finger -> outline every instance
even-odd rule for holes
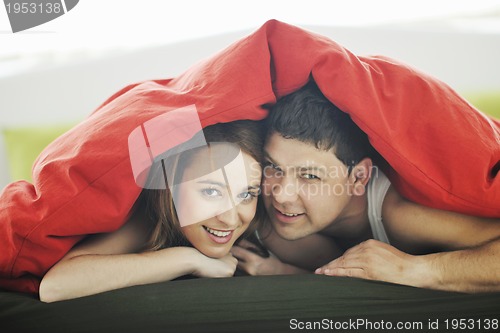
[[[230,253],[231,254],[236,257],[243,257],[247,251],[246,249],[236,245],[235,245],[231,248]]]
[[[254,244],[245,239],[241,239],[237,244],[238,246],[245,247],[253,246]]]
[[[269,255],[266,250],[258,245],[246,240],[242,240],[236,244],[239,246],[248,250],[262,257],[268,257]]]
[[[342,266],[345,259],[345,255],[344,255],[337,258],[322,266],[318,267],[315,271],[315,273],[319,274],[323,274],[324,270],[330,267],[333,267]]]
[[[251,252],[244,248],[239,246],[233,246],[230,252],[234,257],[238,259],[243,261],[247,261],[248,260],[248,256],[252,253]]]
[[[362,268],[366,264],[366,260],[364,256],[355,253],[353,254],[346,254],[340,257],[317,269],[318,274],[324,274],[324,271],[328,269],[343,268]]]
[[[239,246],[233,246],[231,252],[236,257],[247,262],[255,261],[261,259],[261,257],[257,254],[243,247]]]
[[[374,279],[387,279],[383,276],[387,276],[388,272],[393,271],[393,261],[385,261],[377,255],[364,255],[362,256],[352,256],[344,258],[340,261],[332,262],[322,267],[318,274],[337,276],[347,276],[373,280]]]
[[[323,274],[328,276],[349,277],[359,278],[366,279],[368,278],[364,270],[360,268],[328,268],[330,269],[325,269]]]
[[[238,261],[237,268],[249,275],[255,275],[254,273],[253,266],[250,264],[246,262],[242,261]]]
[[[316,274],[323,274],[324,270],[324,268],[322,267],[318,268],[313,272]]]
[[[334,267],[338,265],[338,261],[339,261],[343,258],[341,257],[338,258],[318,268],[313,272],[316,274],[324,274],[325,269],[327,269],[330,267]]]
[[[248,264],[246,262],[239,260],[237,264],[237,266],[240,270],[241,269],[245,271],[247,271]]]

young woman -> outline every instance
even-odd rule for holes
[[[187,143],[177,148],[178,153],[170,154],[168,158],[154,163],[150,171],[147,185],[162,180],[166,185],[164,190],[146,189],[159,187],[145,186],[137,201],[130,218],[120,229],[112,233],[89,236],[71,250],[47,272],[41,282],[39,293],[41,301],[50,302],[79,297],[130,286],[167,281],[186,275],[201,277],[228,277],[233,275],[237,266],[237,260],[229,252],[237,239],[245,233],[255,229],[247,230],[254,220],[258,221],[263,213],[262,206],[257,204],[260,191],[261,171],[261,156],[263,136],[259,122],[244,120],[210,126],[203,130],[207,146],[183,150]]]

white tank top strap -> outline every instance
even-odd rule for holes
[[[390,244],[390,243],[385,230],[382,219],[382,207],[384,199],[391,184],[390,181],[384,173],[377,168],[372,171],[372,176],[367,187],[368,215],[369,220],[374,239]]]

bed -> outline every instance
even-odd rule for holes
[[[457,331],[460,325],[467,325],[464,332],[478,332],[480,327],[485,331],[496,332],[500,318],[500,293],[481,294],[473,295],[434,291],[365,280],[308,275],[294,276],[267,276],[253,277],[245,276],[217,279],[186,279],[151,285],[133,287],[82,298],[48,304],[40,303],[36,297],[20,293],[0,292],[0,322],[4,333],[39,332],[83,332],[274,332],[307,331],[308,325],[318,325],[331,331],[386,331],[404,324],[410,332],[426,331],[441,332]]]

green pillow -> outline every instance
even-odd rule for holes
[[[32,181],[31,172],[33,163],[43,149],[56,138],[71,128],[73,125],[64,124],[56,125],[26,127],[6,128],[2,130],[6,151],[8,166],[12,181],[23,180]]]
[[[494,91],[490,92],[482,92],[464,93],[463,96],[472,104],[477,108],[483,112],[489,115],[500,119],[500,91]]]

